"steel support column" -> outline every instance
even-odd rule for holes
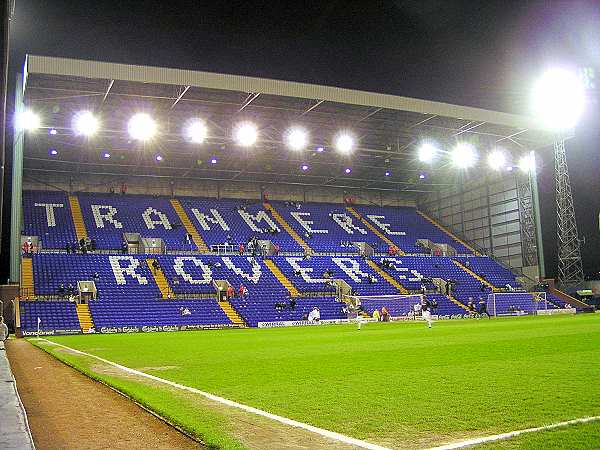
[[[20,257],[21,243],[22,221],[22,186],[23,166],[24,130],[14,129],[13,149],[12,176],[11,215],[10,268],[10,278],[12,282],[20,282]],[[24,110],[23,97],[23,74],[17,74],[15,97],[15,114],[18,115]]]

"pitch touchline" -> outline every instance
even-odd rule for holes
[[[376,450],[390,450],[388,448],[344,435],[339,433],[324,429],[271,413],[218,396],[195,388],[183,385],[130,368],[92,354],[77,350],[67,346],[42,338],[38,338],[51,344],[62,347],[76,353],[96,359],[126,372],[150,379],[173,387],[200,395],[208,399],[264,417],[294,427],[303,429],[319,435],[351,445],[367,449]]]
[[[523,434],[549,430],[570,425],[590,422],[600,420],[600,416],[590,416],[561,422],[548,425],[520,430],[494,435],[479,438],[475,438],[455,443],[434,447],[428,450],[449,450],[458,449],[489,442],[507,439]]]

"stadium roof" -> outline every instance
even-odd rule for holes
[[[529,117],[405,97],[286,81],[186,70],[28,55],[24,68],[24,102],[41,115],[43,128],[28,136],[25,155],[25,169],[37,172],[91,173],[138,176],[211,179],[224,181],[299,184],[357,189],[428,191],[440,183],[434,173],[442,173],[447,164],[438,163],[427,169],[430,176],[423,182],[417,176],[424,169],[416,159],[416,147],[424,140],[433,139],[446,149],[458,141],[467,140],[484,153],[498,144],[517,155],[549,144],[554,140]],[[132,114],[141,111],[151,114],[158,122],[160,136],[144,144],[132,142],[127,133],[127,122]],[[71,131],[72,115],[83,109],[92,110],[101,117],[102,130],[89,141]],[[234,125],[245,120],[253,121],[260,129],[260,141],[250,149],[240,148],[231,138]],[[306,150],[295,152],[285,148],[282,135],[291,125],[302,125],[310,132],[310,144]],[[209,127],[209,138],[201,145],[188,143],[181,131],[192,116],[204,119]],[[332,149],[333,137],[341,130],[348,130],[358,139],[357,148],[351,155],[343,156]],[[57,156],[49,156],[49,148],[57,148]],[[165,158],[159,162],[154,158],[158,153]],[[346,167],[352,167],[352,174],[344,173]],[[52,128],[57,132],[52,135],[47,132]],[[310,168],[305,171],[300,168],[305,164]]]

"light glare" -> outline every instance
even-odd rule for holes
[[[525,173],[528,173],[532,171],[532,170],[535,166],[535,159],[533,155],[534,154],[527,154],[522,157],[519,161],[519,169]]]
[[[434,144],[430,143],[423,143],[418,150],[418,157],[420,162],[429,163],[433,161],[438,153],[438,148]]]
[[[488,164],[492,169],[496,170],[500,170],[505,168],[506,162],[506,157],[504,153],[500,150],[493,150],[488,156]]]
[[[308,142],[308,134],[304,129],[300,128],[292,128],[287,132],[286,137],[286,142],[289,148],[296,151],[301,150],[305,148]]]
[[[257,141],[258,137],[258,131],[255,125],[251,123],[247,122],[239,125],[235,132],[235,138],[238,144],[242,146],[247,147],[251,146]]]
[[[349,153],[353,150],[354,146],[354,138],[348,133],[341,133],[336,137],[335,142],[335,148],[340,152],[345,154]]]
[[[553,131],[561,131],[573,128],[577,123],[584,111],[585,99],[585,89],[582,81],[576,74],[564,69],[551,69],[543,74],[534,86],[532,98],[533,102],[533,112],[535,117],[540,119],[544,127]]]
[[[128,126],[128,130],[129,134],[133,139],[141,141],[145,141],[150,139],[156,134],[157,128],[155,121],[146,113],[136,113],[129,121]]]
[[[17,129],[22,130],[32,130],[36,129],[40,127],[40,119],[38,115],[34,112],[30,110],[25,110],[20,113],[16,118],[16,125]]]
[[[73,129],[76,135],[91,136],[95,134],[99,128],[99,123],[98,119],[94,116],[92,112],[88,111],[81,111],[74,116],[73,121]]]
[[[196,119],[191,122],[188,126],[186,130],[186,134],[188,138],[191,142],[199,144],[203,142],[207,135],[207,128],[205,124],[202,120]]]
[[[477,156],[475,148],[471,145],[467,143],[458,143],[454,148],[452,152],[452,158],[453,164],[457,167],[465,169],[471,167],[475,164],[477,160]]]

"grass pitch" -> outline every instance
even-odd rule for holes
[[[600,415],[600,315],[533,317],[493,320],[438,321],[431,330],[422,323],[392,323],[368,324],[359,332],[354,325],[274,329],[255,329],[176,333],[52,337],[51,340],[151,374],[293,419],[393,448],[434,446],[453,441],[544,425],[586,416]],[[96,370],[93,360],[60,351],[40,341],[31,341],[77,368],[116,387],[203,440],[206,444],[227,448],[243,448],[250,445],[232,431],[231,420],[214,408],[190,404],[169,394],[118,376]],[[570,441],[570,448],[592,448],[600,443],[600,426],[596,423],[523,437],[487,446],[513,448],[522,444],[532,448],[551,448],[556,443]]]

